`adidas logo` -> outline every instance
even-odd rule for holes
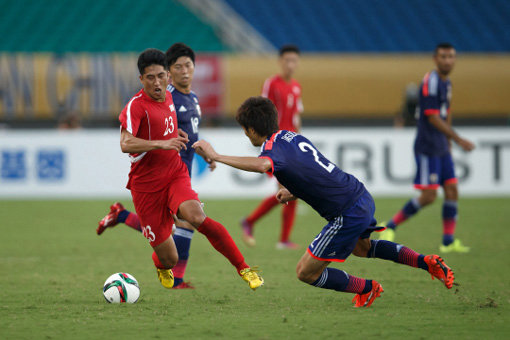
[[[336,251],[333,252],[327,255],[328,256],[332,256],[336,255]]]
[[[182,104],[179,109],[179,112],[186,112],[187,110]]]

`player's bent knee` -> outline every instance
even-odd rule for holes
[[[357,248],[357,247],[353,250],[352,254],[358,257],[367,257],[368,253],[368,251],[363,249]]]
[[[195,230],[194,229],[193,225],[186,221],[182,219],[175,219],[175,225],[180,228],[191,230]]]
[[[187,220],[193,227],[198,228],[204,221],[206,217],[205,215],[201,214],[197,214],[192,216]]]
[[[315,273],[308,270],[305,270],[305,268],[298,266],[296,269],[297,278],[301,281],[310,284],[316,281],[320,274]]]
[[[367,257],[371,246],[370,240],[371,239],[368,238],[364,239],[359,239],[357,243],[352,252],[353,255],[360,257]]]
[[[178,257],[174,256],[158,256],[159,259],[162,265],[166,267],[164,268],[170,269],[174,267],[177,263],[178,259]]]

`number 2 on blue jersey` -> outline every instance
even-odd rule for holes
[[[311,145],[308,143],[304,142],[300,142],[298,145],[301,151],[306,152],[311,151],[314,157],[316,163],[317,163],[322,167],[329,173],[331,173],[335,167],[335,165],[331,163],[327,165],[326,165],[320,161],[317,150]]]

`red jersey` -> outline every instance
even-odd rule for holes
[[[159,102],[154,100],[145,93],[143,88],[131,99],[122,111],[119,118],[122,127],[136,137],[147,140],[165,140],[178,137],[177,122],[176,112],[170,91],[166,91],[165,102]],[[176,150],[167,150],[158,149],[136,154],[130,154],[131,163],[131,168],[127,185],[128,189],[140,192],[154,192],[162,190],[170,183],[171,179],[183,171],[187,174],[187,169]]]
[[[301,86],[295,79],[291,79],[290,82],[286,82],[279,74],[265,80],[262,92],[262,96],[271,100],[276,107],[278,114],[279,129],[282,130],[297,131],[296,122],[297,115],[303,111],[303,107],[301,97]]]

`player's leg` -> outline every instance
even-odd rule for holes
[[[457,179],[455,175],[453,161],[450,153],[441,158],[442,162],[442,170],[443,186],[445,198],[443,204],[442,210],[443,228],[443,237],[442,244],[440,247],[440,252],[460,252],[462,253],[469,252],[470,248],[463,245],[461,241],[454,237],[458,211],[458,192]]]
[[[353,252],[354,255],[361,257],[374,258],[378,258],[386,260],[390,260],[396,263],[403,264],[413,267],[422,269],[430,273],[432,277],[438,278],[448,289],[452,288],[454,280],[453,272],[438,255],[425,255],[418,253],[411,249],[399,244],[390,241],[382,240],[371,240],[368,238],[360,239]]]
[[[194,288],[188,283],[183,281],[183,279],[187,266],[189,255],[189,250],[191,245],[191,241],[194,233],[194,227],[186,221],[176,218],[175,220],[176,228],[173,234],[173,239],[176,246],[179,259],[173,269],[174,277],[174,289],[189,288]]]
[[[227,258],[236,269],[240,272],[244,269],[249,267],[245,262],[241,253],[238,249],[230,235],[224,226],[210,218],[206,216],[199,201],[195,200],[188,200],[180,203],[178,210],[178,217],[187,221],[201,233],[206,236],[213,247]]]
[[[297,200],[293,200],[288,202],[282,206],[282,227],[281,231],[280,240],[276,245],[277,249],[296,249],[300,247],[298,245],[290,241],[289,237],[293,227],[296,214],[297,206]]]
[[[421,190],[421,193],[419,197],[411,199],[387,222],[382,224],[388,229],[380,233],[379,239],[384,240],[393,241],[395,237],[395,231],[398,225],[399,225],[416,214],[420,209],[434,202],[437,196],[437,190],[439,186],[440,161],[438,157],[434,157],[420,154],[416,154],[415,158],[417,169],[414,181],[414,187]]]
[[[373,205],[373,200],[370,201],[363,197],[358,202],[361,207],[367,210],[368,214],[370,215],[370,219],[366,220],[366,227],[358,239],[352,252],[355,256],[373,258],[378,258],[388,260],[418,268],[428,271],[431,275],[433,279],[436,278],[443,282],[448,289],[452,287],[454,280],[454,276],[452,271],[438,255],[422,255],[407,247],[390,241],[382,240],[370,240],[370,234],[375,231],[377,222],[373,216],[375,209],[375,205]],[[362,218],[361,210],[357,211],[351,208],[343,213],[345,224],[351,224],[363,222]]]
[[[97,234],[100,235],[109,227],[113,227],[120,223],[124,223],[130,227],[141,232],[141,226],[140,221],[137,214],[129,211],[119,202],[117,202],[110,206],[110,212],[98,223],[98,227],[96,230]]]
[[[257,270],[251,268],[245,263],[244,258],[231,236],[223,225],[216,221],[206,216],[196,193],[191,187],[190,179],[187,173],[173,179],[167,198],[166,204],[170,211],[177,212],[178,218],[186,220],[188,222],[201,233],[205,235],[213,247],[219,252],[226,257],[237,270],[243,280],[247,281],[253,290],[263,285],[264,281],[260,275],[258,275]]]
[[[298,263],[296,269],[297,276],[300,281],[304,282],[316,287],[320,288],[352,293],[357,294],[355,299],[359,296],[365,296],[363,303],[355,303],[358,301],[353,301],[356,307],[369,307],[375,299],[383,292],[382,286],[377,282],[373,280],[367,280],[353,276],[342,270],[328,267],[331,262],[317,259],[307,250]]]
[[[131,191],[133,202],[141,222],[143,236],[148,240],[154,251],[152,256],[159,280],[165,288],[172,288],[174,281],[173,274],[171,269],[176,263],[178,259],[177,251],[172,236],[173,218],[167,206],[168,188],[158,192],[150,193]]]
[[[351,254],[355,247],[361,234],[366,230],[368,225],[372,222],[375,209],[371,196],[367,193],[339,216],[328,223],[311,243],[298,265],[297,271],[299,279],[317,287],[352,293],[356,294],[353,300],[355,307],[368,307],[383,291],[382,286],[376,281],[356,277],[341,270],[325,267],[330,261],[343,262]],[[380,229],[374,222],[374,230]]]
[[[263,285],[264,281],[260,275],[258,275],[255,269],[251,269],[246,263],[243,256],[225,227],[220,223],[206,216],[199,201],[197,200],[186,200],[179,205],[178,212],[178,217],[187,221],[201,233],[205,235],[213,247],[230,261],[231,264],[235,267],[242,278],[249,283],[251,289],[255,289]]]
[[[177,263],[178,259],[178,255],[176,247],[174,241],[170,235],[166,240],[159,244],[152,247],[154,251],[152,257],[154,264],[157,269],[158,277],[162,285],[166,288],[172,288],[174,285],[174,277],[172,269]]]
[[[242,220],[241,219],[242,238],[246,245],[251,246],[249,247],[255,246],[256,242],[253,233],[254,224],[276,206],[279,204],[279,203],[274,194],[264,199],[254,210],[253,210],[251,214]]]

